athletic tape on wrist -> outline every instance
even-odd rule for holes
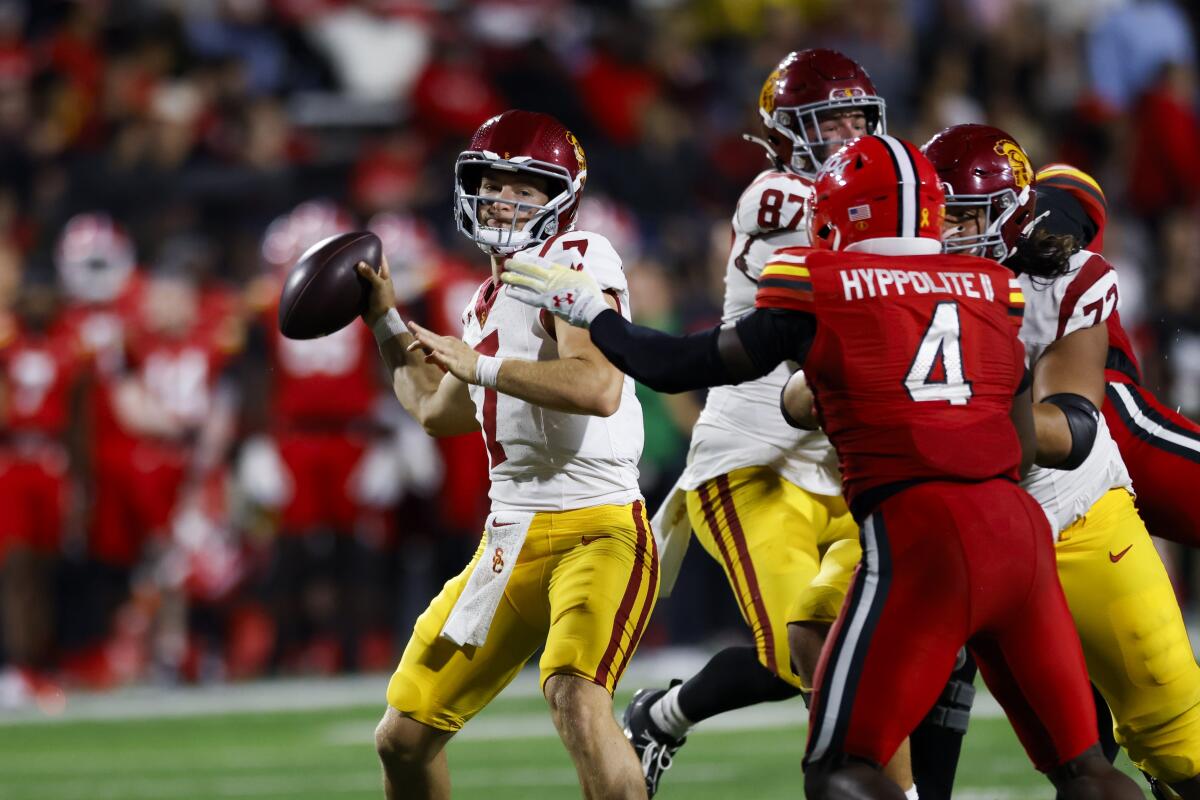
[[[475,370],[477,383],[481,386],[489,388],[495,388],[497,384],[499,371],[504,359],[502,358],[480,355],[477,361]]]
[[[378,344],[382,344],[387,341],[398,336],[407,330],[404,322],[396,309],[392,308],[382,317],[376,321],[372,327],[373,334]]]

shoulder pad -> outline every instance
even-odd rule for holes
[[[758,236],[778,231],[799,230],[805,225],[813,194],[812,184],[800,176],[785,172],[767,171],[759,175],[742,194],[738,201],[732,225],[736,233]]]
[[[813,286],[809,268],[805,263],[807,255],[814,251],[810,248],[786,248],[775,253],[767,262],[759,278],[755,304],[757,308],[778,308],[811,312],[813,308]]]
[[[1079,329],[1090,327],[1104,323],[1116,309],[1119,295],[1117,275],[1111,264],[1100,255],[1087,251],[1082,251],[1071,258],[1073,262],[1080,265],[1065,277],[1068,281],[1058,311],[1058,320],[1056,338],[1060,339]]]
[[[571,231],[553,237],[542,245],[536,253],[540,256],[588,273],[595,279],[602,289],[612,289],[623,292],[628,288],[620,257],[608,239],[601,234],[585,231]]]

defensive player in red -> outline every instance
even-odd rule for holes
[[[815,587],[802,611],[826,625],[833,623],[844,597],[845,583],[830,587],[821,579],[831,563],[842,561],[849,571],[859,561],[858,529],[841,494],[835,454],[824,432],[791,429],[775,411],[790,372],[785,364],[759,379],[712,389],[693,431],[686,469],[653,520],[663,553],[664,593],[670,589],[691,535],[721,566],[755,644],[722,648],[695,674],[666,688],[644,688],[635,694],[624,715],[625,729],[639,755],[651,797],[692,726],[731,709],[790,698],[811,687],[816,656],[796,669],[788,638],[788,623],[794,620],[798,587]],[[864,68],[835,50],[813,49],[788,53],[768,76],[757,99],[763,138],[747,137],[764,145],[771,165],[753,180],[740,197],[732,219],[733,236],[726,264],[723,321],[730,324],[751,311],[764,268],[775,249],[808,245],[813,179],[822,162],[846,141],[870,133],[885,133],[884,104]],[[891,774],[904,789],[913,785],[903,751]]]
[[[1037,465],[1023,484],[1044,508],[1053,528],[1058,574],[1081,640],[1091,678],[1113,712],[1116,741],[1126,748],[1132,761],[1165,793],[1164,784],[1185,798],[1200,797],[1200,674],[1167,573],[1134,506],[1130,477],[1099,408],[1105,401],[1105,358],[1110,351],[1107,321],[1117,309],[1117,274],[1103,257],[1080,247],[1075,238],[1034,228],[1039,192],[1028,157],[1009,134],[987,125],[958,125],[940,132],[923,147],[947,188],[946,248],[991,257],[1015,273],[1027,302],[1020,334],[1033,376],[1038,450]]]
[[[668,336],[607,314],[595,285],[568,269],[524,257],[511,263],[503,278],[523,300],[590,328],[592,340],[616,365],[659,391],[679,391],[752,379],[790,358],[803,366],[815,400],[815,415],[837,448],[848,504],[861,526],[863,560],[818,666],[806,759],[807,796],[903,798],[903,791],[878,771],[936,701],[963,644],[968,644],[1036,766],[1047,773],[1062,797],[1140,797],[1135,784],[1110,766],[1099,751],[1083,658],[1055,572],[1046,516],[1015,481],[1034,456],[1032,412],[1023,350],[1015,335],[1022,311],[1022,295],[1009,272],[982,258],[939,256],[944,198],[932,166],[911,144],[886,136],[867,136],[847,145],[825,163],[815,182],[814,241],[839,253],[788,247],[775,255],[762,273],[754,312],[731,325],[686,337]]]
[[[27,277],[14,313],[0,307],[0,509],[0,625],[5,653],[20,697],[39,691],[50,658],[53,635],[55,566],[61,551],[71,489],[71,453],[67,443],[76,421],[71,413],[72,397],[84,365],[84,353],[70,330],[56,324],[57,298],[53,287]],[[11,259],[14,270],[19,257],[16,251],[0,243],[0,261]]]

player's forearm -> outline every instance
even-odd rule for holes
[[[608,363],[598,363],[577,357],[567,357],[548,361],[531,361],[515,359],[505,359],[500,369],[496,386],[497,390],[538,406],[564,412],[600,416],[611,416],[619,407],[621,391],[621,379]]]
[[[471,431],[476,427],[473,412],[450,402],[440,390],[445,373],[436,365],[425,363],[424,354],[420,349],[410,352],[406,349],[415,340],[411,333],[402,333],[380,343],[379,350],[390,375],[394,393],[403,408],[433,437],[448,436]]]
[[[675,336],[629,322],[615,311],[606,311],[595,318],[589,329],[591,341],[617,368],[655,391],[674,393],[710,387],[733,382],[721,358],[718,347],[719,328],[685,336]]]

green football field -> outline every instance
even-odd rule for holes
[[[179,704],[169,695],[135,698],[127,715],[120,697],[107,700],[106,711],[91,718],[50,721],[0,719],[0,799],[9,800],[211,800],[215,798],[260,798],[267,800],[382,797],[371,733],[382,707],[364,703],[361,691],[330,697],[308,711],[279,711],[290,695],[286,684],[272,702],[258,703],[253,693],[201,695]],[[793,702],[737,712],[696,731],[665,778],[659,796],[664,799],[801,798],[799,765],[804,739],[801,704]],[[543,702],[529,691],[515,691],[482,713],[449,747],[455,797],[494,800],[579,797],[573,769],[550,724]],[[1031,769],[1010,730],[989,698],[983,697],[971,726],[955,796],[963,798],[1052,798],[1050,786]],[[299,705],[309,705],[313,689],[298,683],[290,693]],[[225,713],[220,709],[238,705],[265,710]],[[382,682],[367,687],[382,692]]]

